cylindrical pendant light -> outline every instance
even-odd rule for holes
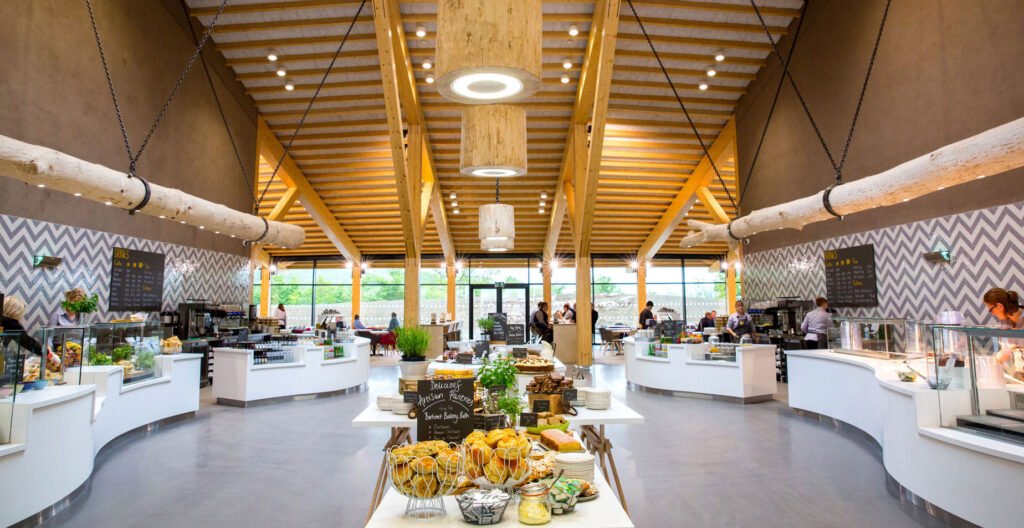
[[[510,240],[515,238],[514,207],[507,204],[495,203],[481,206],[479,209],[479,238],[482,240]]]
[[[526,113],[525,108],[509,105],[467,106],[462,115],[462,127],[460,172],[467,175],[494,177],[520,176],[527,173],[527,136]]]
[[[438,25],[436,42],[437,54],[436,84],[439,92],[447,99],[466,104],[484,104],[522,99],[536,92],[541,86],[543,32],[541,0],[439,0],[437,14]]]
[[[481,241],[481,249],[490,252],[507,252],[514,249],[514,239],[500,240],[489,240],[485,239]]]

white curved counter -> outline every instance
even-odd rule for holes
[[[82,385],[69,384],[17,394],[14,405],[0,405],[0,423],[6,423],[7,413],[13,413],[11,443],[0,446],[0,525],[7,526],[29,519],[41,522],[64,507],[66,503],[88,480],[92,472],[96,454],[117,437],[144,426],[195,413],[199,405],[199,370],[202,356],[195,354],[154,357],[155,378],[126,386],[122,385],[123,368],[119,367],[82,367]]]
[[[922,382],[908,383],[900,382],[895,372],[899,363],[820,350],[788,351],[789,404],[794,409],[810,412],[845,422],[871,436],[881,446],[883,463],[888,474],[906,490],[950,514],[986,528],[1021,527],[1021,516],[1015,507],[1024,488],[1024,447],[944,427],[954,424],[956,414],[970,414],[970,396],[967,390],[934,391]]]
[[[324,359],[324,347],[309,345],[288,347],[293,354],[293,361],[285,363],[254,365],[254,350],[219,348],[214,349],[217,359],[217,377],[212,389],[218,404],[244,407],[262,401],[269,401],[300,396],[337,393],[362,386],[367,382],[369,371],[370,339],[356,337],[353,343],[344,343],[345,357],[334,359]]]
[[[648,342],[641,342],[640,351],[634,338],[623,339],[627,381],[639,387],[670,392],[712,396],[745,403],[753,403],[771,400],[777,390],[775,358],[775,347],[768,345],[751,345],[737,348],[736,361],[704,360],[704,354],[710,350],[710,344],[668,344],[668,357],[656,357],[647,355],[645,346]]]

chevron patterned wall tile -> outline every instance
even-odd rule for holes
[[[0,215],[0,293],[21,296],[29,307],[23,322],[31,331],[45,324],[51,314],[56,311],[65,291],[78,287],[99,295],[100,312],[93,318],[100,320],[125,317],[126,313],[107,313],[112,251],[113,246],[166,254],[163,307],[166,311],[176,309],[178,303],[188,299],[205,299],[217,302],[247,305],[251,298],[251,284],[249,274],[249,258],[144,239],[10,216]],[[57,269],[37,269],[33,267],[33,256],[41,254],[56,256],[64,260]]]
[[[745,258],[744,297],[750,301],[767,301],[790,296],[808,299],[826,295],[823,255],[824,250],[870,244],[874,244],[878,284],[879,306],[874,308],[839,309],[841,315],[859,317],[904,317],[914,319],[934,320],[942,310],[957,310],[963,312],[967,321],[978,324],[994,324],[981,301],[982,294],[991,287],[1002,287],[1024,293],[1024,234],[1024,203],[1017,203],[798,245],[750,254]],[[922,254],[942,248],[952,250],[953,260],[951,264],[935,264],[925,261]]]

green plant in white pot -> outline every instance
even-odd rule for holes
[[[396,336],[396,346],[403,356],[399,364],[402,378],[408,379],[415,378],[422,378],[426,376],[428,365],[425,355],[430,343],[430,335],[428,331],[418,326],[404,326],[395,330]]]
[[[493,318],[488,316],[489,317],[482,318],[477,321],[477,323],[481,331],[481,341],[489,341],[495,324]]]

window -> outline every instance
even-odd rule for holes
[[[624,265],[614,267],[597,267],[593,268],[592,289],[592,298],[595,308],[598,312],[598,325],[623,324],[635,324],[639,311],[637,293],[637,273],[628,271]]]
[[[293,267],[281,269],[271,276],[270,308],[269,313],[273,314],[278,304],[283,304],[287,315],[287,325],[292,326],[299,326],[311,324],[313,319],[313,271],[311,263],[295,263]]]
[[[361,280],[361,300],[359,316],[366,326],[388,326],[392,313],[403,314],[405,298],[404,286],[405,272],[404,268],[394,268],[392,269],[372,269],[365,272]]]

